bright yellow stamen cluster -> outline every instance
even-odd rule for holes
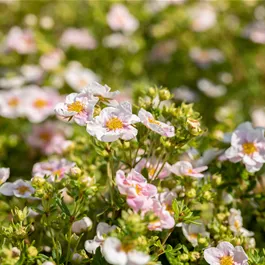
[[[106,127],[110,130],[122,129],[123,128],[123,124],[122,122],[119,118],[115,117],[112,118],[106,122]]]
[[[233,265],[234,261],[233,262],[233,257],[231,256],[225,256],[221,258],[220,261],[220,265]]]
[[[25,193],[30,191],[29,187],[25,186],[21,186],[17,188],[17,190],[19,193],[20,194],[24,195]]]
[[[73,111],[78,113],[84,110],[84,106],[80,101],[76,101],[72,103],[67,106],[68,111]]]
[[[36,99],[33,104],[34,107],[40,109],[46,107],[48,105],[48,101],[44,99]]]
[[[8,100],[8,105],[11,107],[16,107],[19,103],[19,102],[18,98],[15,97]]]
[[[241,146],[243,147],[243,152],[248,155],[250,155],[257,151],[257,149],[255,145],[253,144],[255,143],[245,143]]]
[[[137,194],[139,195],[141,192],[142,191],[142,187],[140,185],[136,184],[135,189]]]
[[[153,124],[160,125],[159,121],[158,121],[153,118],[148,118],[149,123]]]

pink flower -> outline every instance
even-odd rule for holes
[[[84,126],[91,120],[93,119],[94,108],[98,100],[96,98],[92,97],[92,95],[83,90],[81,93],[72,93],[67,96],[65,100],[65,102],[58,103],[55,108],[55,111],[57,115],[65,119],[71,120],[72,119],[79,125]]]
[[[53,182],[57,180],[59,181],[63,178],[68,174],[69,174],[71,169],[75,166],[75,163],[69,161],[65,159],[62,159],[58,160],[50,160],[46,162],[41,162],[34,164],[32,172],[33,177],[39,177],[44,178],[45,176],[50,177],[47,179],[51,182]]]
[[[139,117],[141,122],[148,128],[157,133],[163,136],[170,137],[174,137],[175,135],[175,130],[174,126],[169,125],[165,123],[159,121],[155,119],[151,113],[141,108],[138,114]]]
[[[23,91],[20,89],[12,89],[14,90],[4,91],[0,91],[0,115],[7,118],[14,118],[21,117],[23,114]]]
[[[47,155],[54,154],[62,154],[72,143],[72,142],[65,139],[67,131],[66,133],[65,130],[68,129],[60,125],[60,124],[56,122],[47,121],[46,123],[39,125],[35,125],[32,132],[28,137],[27,139],[30,146],[40,149],[43,153]]]
[[[131,33],[138,29],[139,23],[129,12],[127,8],[124,5],[120,4],[116,4],[112,5],[111,9],[107,15],[107,22],[111,29],[116,31],[120,30],[126,33]]]
[[[66,81],[70,87],[79,92],[90,84],[94,82],[97,82],[101,79],[91,70],[83,67],[80,63],[74,61],[70,63],[69,63],[65,71],[64,76]]]
[[[96,136],[97,139],[104,142],[112,142],[119,139],[128,140],[133,139],[137,135],[138,131],[135,127],[131,126],[139,121],[139,119],[136,115],[132,114],[132,105],[128,102],[123,102],[116,107],[107,107],[102,110],[99,115],[95,117],[95,119],[87,123],[87,132],[92,136]]]
[[[63,47],[68,48],[71,46],[72,46],[78,49],[86,49],[91,50],[96,48],[97,44],[96,40],[92,36],[87,29],[83,28],[80,29],[76,28],[67,28],[69,29],[65,30],[61,37],[60,42]]]
[[[225,153],[225,157],[234,163],[241,161],[245,164],[247,171],[252,172],[259,171],[262,166],[265,162],[265,145],[264,128],[253,128],[250,122],[245,122],[238,126],[232,135],[231,140],[231,147],[227,149]]]
[[[59,102],[61,98],[57,91],[49,88],[41,88],[37,86],[33,85],[31,86],[25,87],[23,92],[24,96],[23,101],[23,107],[25,115],[29,120],[30,122],[34,123],[38,123],[43,121],[49,116],[54,114],[54,109],[55,105]]]
[[[55,49],[51,51],[50,52],[45,54],[41,56],[39,61],[40,65],[44,70],[49,71],[55,70],[60,64],[64,57],[64,54],[62,50],[60,49]]]
[[[208,248],[204,250],[204,258],[208,264],[213,265],[247,265],[248,258],[246,254],[241,246],[238,246],[234,247],[231,243],[227,242],[222,242],[218,244],[216,248],[214,247]]]
[[[152,159],[148,161],[145,160],[147,159],[143,159],[135,166],[135,170],[138,172],[140,172],[145,168],[147,169],[149,178],[152,179],[153,179],[156,177],[160,179],[163,179],[169,176],[170,172],[167,167],[168,166],[164,166],[162,169],[163,164],[162,162],[158,163],[156,159]]]
[[[197,178],[202,178],[205,176],[200,172],[202,172],[208,169],[208,167],[206,166],[199,167],[197,168],[193,168],[192,164],[190,162],[186,161],[180,161],[171,166],[169,166],[169,170],[173,173],[178,176],[189,176]]]
[[[27,29],[25,30],[20,29],[22,28],[16,27],[12,27],[7,35],[6,44],[8,50],[13,50],[21,54],[28,54],[36,52],[36,45],[32,31]]]
[[[145,201],[149,198],[157,194],[157,189],[154,185],[150,184],[148,184],[145,178],[139,173],[132,169],[128,176],[126,177],[124,172],[121,170],[117,171],[116,176],[116,183],[121,194],[126,195],[128,204],[134,211],[138,212],[144,205]]]

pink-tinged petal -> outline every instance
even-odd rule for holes
[[[231,243],[227,242],[222,242],[218,244],[217,247],[217,248],[223,252],[225,256],[229,256],[233,255],[234,247]]]
[[[248,261],[248,257],[245,252],[243,248],[240,246],[236,246],[234,252],[233,251],[234,255],[234,261],[240,264],[244,264]]]
[[[100,246],[101,243],[94,240],[89,240],[85,241],[85,250],[89,253],[94,254],[96,253],[96,249]]]
[[[138,130],[132,126],[128,126],[128,127],[124,129],[123,133],[122,133],[120,138],[126,141],[130,140],[136,137],[136,136],[138,132]]]
[[[191,177],[198,178],[203,178],[204,176],[204,174],[193,172],[195,173],[187,173],[186,175]]]
[[[14,194],[14,188],[15,188],[13,183],[7,182],[3,184],[0,188],[0,193],[6,196],[13,196]]]
[[[201,167],[196,168],[192,169],[195,170],[193,171],[199,173],[207,170],[208,168],[208,166],[203,166]]]
[[[128,252],[128,261],[127,265],[144,265],[148,263],[150,259],[150,256],[142,252],[137,251],[135,250],[131,250],[133,251]]]
[[[142,190],[142,194],[145,196],[150,196],[148,197],[155,196],[157,193],[157,187],[151,184],[146,184],[144,188]]]
[[[130,180],[135,181],[141,183],[147,183],[147,180],[138,172],[134,169],[132,169],[130,173],[128,175],[127,179]]]
[[[136,212],[140,211],[144,204],[147,199],[146,197],[142,196],[137,196],[139,197],[127,198],[127,204]]]
[[[243,163],[248,165],[251,166],[255,166],[256,162],[250,157],[247,155],[246,154],[243,158]]]
[[[224,253],[220,250],[214,247],[210,247],[212,248],[205,249],[204,252],[204,258],[208,264],[213,265],[220,265],[220,260],[224,255]]]

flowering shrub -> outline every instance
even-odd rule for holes
[[[2,0],[4,32],[0,36],[3,67],[0,72],[0,225],[0,265],[68,265],[72,264],[113,265],[207,265],[248,265],[265,264],[265,194],[264,164],[265,160],[265,118],[262,81],[265,37],[264,29],[265,7],[256,1],[244,1],[236,8],[232,2],[196,2],[180,0],[122,2],[94,1],[58,1],[24,5],[16,1]]]

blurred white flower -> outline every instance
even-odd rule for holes
[[[87,29],[83,28],[77,29],[79,28],[69,28],[65,30],[62,35],[60,41],[61,46],[65,48],[74,47],[78,49],[82,49],[89,50],[95,49],[97,45],[97,43],[93,36],[91,35]]]
[[[261,44],[265,44],[265,22],[263,21],[256,21],[246,27],[243,33],[243,35],[251,40],[252,42]]]
[[[197,32],[202,32],[207,30],[213,27],[216,23],[216,13],[215,9],[211,5],[203,3],[200,3],[190,9],[188,13],[192,22],[191,23],[192,29]]]
[[[9,177],[10,173],[10,169],[8,168],[0,168],[0,185],[5,182],[6,182],[6,181]]]
[[[129,37],[124,35],[120,33],[113,33],[113,34],[106,36],[103,40],[103,44],[105,47],[112,48],[126,47],[128,44],[129,46],[132,40]]]
[[[265,109],[263,108],[258,108],[254,110],[253,110],[251,114],[253,126],[258,127],[265,127]]]
[[[120,30],[126,33],[131,33],[135,31],[136,31],[139,26],[139,22],[136,19],[136,18],[131,15],[126,6],[125,6],[121,4],[113,4],[111,8],[107,15],[107,22],[111,29],[116,31]]]
[[[16,75],[17,76],[10,77],[6,77],[0,78],[0,88],[5,89],[19,88],[24,84],[26,80],[25,77]]]
[[[48,53],[44,54],[41,56],[39,61],[40,65],[44,70],[49,71],[55,70],[59,66],[61,62],[64,58],[64,54],[62,50],[57,48],[53,50]]]
[[[80,220],[76,221],[73,223],[71,228],[73,233],[78,234],[85,232],[90,228],[92,227],[92,222],[90,218],[88,217],[84,217]]]
[[[200,79],[197,83],[197,85],[200,91],[202,91],[206,96],[214,98],[219,97],[220,97],[226,94],[227,90],[225,86],[221,85],[216,85],[210,81],[204,78],[202,79]]]
[[[54,21],[52,17],[48,16],[44,16],[40,18],[40,26],[44,29],[48,30],[53,28],[54,24]]]
[[[177,100],[182,101],[189,102],[187,103],[194,102],[198,99],[198,95],[194,91],[189,88],[185,86],[181,86],[181,87],[173,89],[174,98]]]
[[[80,63],[76,62],[72,62],[70,63],[69,63],[65,71],[64,76],[66,81],[70,87],[79,92],[80,91],[91,83],[100,81],[100,78],[91,70],[83,67]]]
[[[21,66],[20,71],[26,80],[27,82],[31,83],[36,83],[40,81],[43,75],[43,70],[37,65],[22,65],[22,68]]]

